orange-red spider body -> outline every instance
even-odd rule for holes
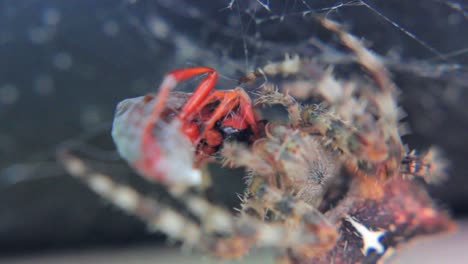
[[[169,72],[164,79],[161,85],[157,96],[148,96],[125,100],[118,106],[116,117],[114,121],[113,136],[120,153],[125,158],[144,176],[161,181],[172,181],[173,173],[180,174],[185,172],[179,168],[186,167],[195,170],[206,160],[218,151],[226,139],[233,138],[240,141],[253,142],[259,133],[258,124],[258,119],[252,108],[251,100],[245,91],[240,87],[230,90],[214,90],[218,75],[216,71],[207,67],[194,67],[185,69],[180,69]],[[178,83],[199,74],[207,74],[191,94],[172,92]],[[190,183],[193,179],[194,172],[189,169],[187,178]],[[175,178],[183,181],[184,177]],[[180,171],[175,173],[177,166]],[[178,163],[175,159],[182,159]]]

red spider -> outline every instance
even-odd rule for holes
[[[125,158],[144,176],[161,181],[175,181],[170,174],[180,175],[181,167],[191,168],[186,173],[188,181],[192,184],[199,181],[199,172],[195,171],[206,158],[211,157],[219,150],[225,139],[233,137],[237,140],[252,142],[258,135],[257,117],[252,108],[251,101],[247,93],[240,87],[230,90],[214,90],[218,75],[214,69],[206,67],[192,67],[194,68],[178,69],[167,73],[160,87],[157,97],[150,95],[123,101],[117,108],[116,120],[114,121],[113,136],[120,153]],[[206,74],[205,78],[200,82],[192,94],[171,92],[179,82],[200,74]],[[180,172],[171,173],[171,168]],[[176,181],[186,181],[180,178]]]

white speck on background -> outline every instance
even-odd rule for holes
[[[43,74],[38,76],[34,79],[34,85],[33,83],[34,91],[36,92],[40,95],[50,95],[54,90],[54,81],[50,75]]]
[[[115,36],[119,33],[120,29],[120,28],[117,22],[111,20],[107,20],[103,25],[102,29],[105,34],[109,36]]]
[[[53,62],[54,66],[61,70],[69,70],[73,63],[73,60],[70,54],[64,52],[60,52],[56,54],[55,54],[53,58]]]
[[[12,84],[5,84],[1,86],[0,87],[0,104],[4,104],[7,105],[15,103],[18,100],[19,96],[19,91],[17,87]]]
[[[50,31],[45,27],[33,27],[29,29],[28,34],[30,41],[34,44],[41,44],[45,43],[50,39],[51,35]]]
[[[59,11],[57,9],[53,8],[49,8],[45,10],[44,10],[42,19],[44,24],[52,26],[57,25],[60,21],[61,16]]]
[[[148,22],[149,27],[151,32],[158,38],[159,38],[163,39],[167,37],[169,33],[169,28],[167,24],[163,21],[162,20],[155,17],[151,17]]]

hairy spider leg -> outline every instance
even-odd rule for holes
[[[186,246],[201,248],[220,258],[239,258],[247,254],[252,247],[270,247],[282,249],[301,247],[305,245],[314,246],[320,246],[321,239],[317,237],[315,230],[323,228],[323,223],[314,211],[300,209],[294,210],[293,215],[301,214],[300,220],[297,227],[285,226],[280,223],[267,223],[247,215],[235,216],[226,210],[211,203],[202,196],[186,193],[172,193],[186,205],[188,210],[200,219],[199,223],[193,220],[169,206],[164,204],[152,197],[147,196],[132,187],[117,183],[109,176],[95,171],[86,165],[84,161],[68,151],[62,151],[58,153],[58,158],[70,174],[76,177],[89,186],[91,190],[127,213],[141,219],[152,230],[162,231],[170,237],[185,242]],[[262,196],[273,204],[281,203],[282,195],[271,193],[272,189],[267,188]],[[296,207],[296,205],[287,203],[286,207]]]
[[[289,225],[296,226],[305,225],[305,231],[316,234],[317,240],[312,243],[305,243],[298,245],[290,249],[296,254],[302,257],[310,258],[319,253],[327,252],[333,246],[338,237],[337,229],[331,224],[323,214],[311,205],[300,199],[284,192],[284,191],[268,184],[263,184],[258,187],[263,191],[259,192],[258,191],[250,198],[262,203],[269,211],[273,212]]]
[[[380,93],[372,92],[366,95],[368,101],[373,103],[377,108],[379,119],[373,125],[384,134],[384,141],[387,148],[387,157],[383,161],[374,163],[373,166],[376,174],[381,178],[387,178],[399,175],[400,169],[400,164],[404,155],[404,149],[398,129],[399,125],[399,116],[401,116],[401,110],[394,99],[398,91],[396,86],[390,78],[390,75],[379,56],[370,51],[354,36],[346,32],[337,23],[327,19],[320,19],[321,23],[324,27],[337,34],[345,45],[356,54],[358,63],[368,70],[379,88]]]

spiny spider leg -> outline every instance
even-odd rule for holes
[[[163,204],[151,197],[147,197],[130,187],[114,182],[111,177],[94,171],[85,164],[86,163],[68,151],[61,151],[57,156],[70,174],[80,179],[95,192],[124,211],[139,218],[153,230],[159,230],[173,238],[183,241],[190,247],[199,247],[220,258],[238,258],[243,256],[253,247],[297,248],[306,245],[316,247],[320,241],[312,230],[317,229],[317,219],[307,215],[302,216],[300,223],[301,227],[292,229],[284,226],[279,223],[267,223],[247,215],[236,217],[224,209],[210,203],[204,198],[199,196],[184,194],[180,197],[191,213],[199,217],[201,225],[183,215],[172,208]]]
[[[266,83],[261,86],[261,92],[259,93],[259,97],[254,101],[255,105],[272,105],[277,104],[281,105],[285,107],[288,113],[289,117],[289,123],[294,127],[298,127],[301,123],[301,115],[302,107],[293,97],[288,94],[288,91],[285,91],[285,93],[280,93],[272,84]]]
[[[323,191],[336,174],[336,169],[331,162],[330,157],[313,137],[303,132],[299,129],[293,129],[288,126],[269,124],[265,127],[266,138],[257,141],[253,148],[249,149],[244,146],[237,144],[226,145],[222,155],[229,157],[229,162],[237,166],[244,166],[251,172],[247,181],[248,190],[244,196],[241,212],[246,215],[253,215],[261,218],[265,218],[265,210],[275,213],[267,220],[280,223],[293,228],[303,226],[306,232],[311,232],[317,235],[317,240],[313,243],[305,243],[291,247],[292,252],[303,257],[310,257],[319,251],[323,252],[332,247],[337,237],[337,233],[335,229],[316,208],[319,204],[323,196]],[[298,184],[304,186],[299,190],[295,188]]]
[[[407,154],[402,160],[401,169],[401,173],[405,175],[420,177],[424,179],[428,183],[439,183],[447,178],[447,174],[446,170],[448,165],[448,161],[443,158],[441,154],[439,149],[433,147],[429,149],[426,153],[420,154],[414,150]]]
[[[136,216],[146,223],[151,230],[158,230],[163,232],[173,238],[182,240],[192,246],[196,244],[201,237],[201,233],[198,224],[171,208],[149,197],[147,197],[130,187],[115,182],[111,177],[93,170],[86,165],[84,161],[70,153],[68,150],[63,150],[58,153],[58,159],[69,173],[85,183],[89,188],[102,197],[127,213]]]
[[[382,160],[382,153],[386,153],[386,148],[376,148],[376,145],[366,146],[361,142],[365,140],[365,136],[360,133],[357,128],[352,126],[323,105],[308,105],[302,106],[292,97],[285,92],[281,92],[269,85],[264,85],[261,93],[255,102],[257,104],[279,104],[285,106],[289,114],[289,118],[292,126],[297,128],[297,124],[301,124],[301,130],[310,133],[322,135],[326,139],[323,143],[327,146],[332,146],[333,149],[342,151],[346,155],[352,157],[370,158],[378,161]]]
[[[252,199],[262,202],[267,209],[273,212],[280,217],[280,221],[286,223],[294,227],[304,224],[306,225],[306,230],[317,235],[317,240],[312,244],[307,244],[297,245],[290,250],[304,257],[310,257],[317,253],[317,250],[321,250],[325,251],[331,248],[336,240],[338,235],[333,225],[326,219],[324,215],[311,205],[298,198],[286,193],[283,190],[264,184],[256,189],[256,193],[254,194]]]
[[[345,45],[356,54],[358,63],[368,70],[377,84],[379,91],[373,91],[369,89],[363,92],[363,96],[370,104],[374,105],[377,111],[378,120],[373,124],[377,128],[373,130],[383,132],[383,141],[385,141],[388,149],[388,156],[385,161],[380,164],[373,164],[378,175],[386,174],[383,178],[394,177],[400,173],[421,177],[428,183],[436,183],[441,181],[446,178],[446,171],[447,162],[441,156],[439,151],[432,147],[426,154],[421,156],[416,154],[414,150],[404,156],[405,150],[401,141],[399,119],[404,115],[402,110],[398,107],[395,98],[397,98],[398,90],[396,86],[390,78],[390,75],[381,58],[366,48],[357,38],[343,30],[338,24],[330,20],[322,18],[320,21],[324,27],[338,34]],[[378,170],[380,165],[381,171]]]
[[[337,34],[345,45],[356,54],[357,62],[370,72],[378,86],[378,90],[372,89],[369,84],[358,82],[343,82],[335,79],[330,68],[324,71],[319,81],[311,85],[314,94],[322,97],[327,103],[327,107],[305,106],[299,109],[301,117],[297,119],[297,112],[287,100],[287,92],[283,95],[275,90],[265,92],[257,101],[261,103],[277,103],[286,106],[290,115],[292,124],[302,123],[304,127],[309,125],[314,130],[318,131],[328,141],[326,143],[343,152],[343,159],[351,171],[357,170],[364,174],[373,175],[382,179],[395,176],[399,173],[399,165],[404,152],[398,129],[399,118],[401,113],[395,102],[396,87],[387,75],[389,75],[380,58],[365,48],[363,44],[355,37],[345,31],[336,23],[325,18],[318,18],[319,22],[327,29]],[[297,56],[292,59],[287,55],[287,62],[281,63],[272,63],[274,67],[265,66],[262,71],[267,74],[279,74],[279,69],[283,72],[298,72],[308,68],[299,66],[306,62],[301,62]],[[273,68],[277,70],[269,70]]]

